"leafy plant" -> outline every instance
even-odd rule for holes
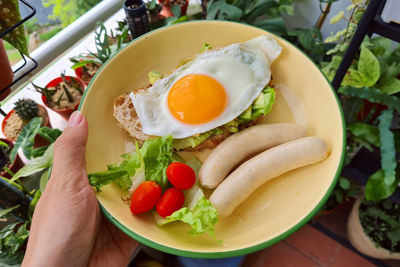
[[[16,222],[6,226],[0,230],[0,264],[8,265],[21,264],[24,254],[24,250],[20,250],[27,240],[29,235],[28,222],[21,224],[20,222]]]
[[[389,200],[385,200],[385,201],[377,203],[369,202],[365,201],[361,204],[359,213],[360,221],[366,234],[378,245],[393,252],[400,252],[400,207],[398,204],[394,203]]]
[[[0,1],[0,33],[11,27],[17,23],[21,20],[21,16],[19,10],[19,0],[9,0],[5,1]],[[20,25],[10,33],[1,38],[8,42],[14,47],[22,53],[29,56],[27,41],[25,35],[24,26]]]
[[[119,22],[116,35],[112,30],[110,34],[108,34],[107,30],[103,23],[99,23],[95,31],[95,36],[96,52],[91,52],[85,53],[75,57],[70,58],[70,62],[74,63],[71,67],[72,69],[76,69],[84,66],[88,64],[97,64],[101,65],[105,63],[108,59],[115,55],[119,50],[126,46],[126,43],[130,40],[129,33],[129,29],[125,22]]]
[[[238,21],[259,27],[260,28],[279,34],[283,35],[287,33],[286,26],[281,16],[283,14],[293,15],[294,11],[293,4],[296,0],[281,0],[277,1],[273,0],[254,0],[250,1],[244,0],[212,0],[208,2],[207,9],[207,19],[225,20]]]
[[[340,177],[337,185],[329,198],[323,208],[325,211],[332,210],[340,204],[348,202],[352,199],[353,199],[361,193],[361,190],[359,186],[350,180],[344,177]]]

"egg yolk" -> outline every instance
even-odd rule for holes
[[[170,90],[167,100],[168,106],[171,113],[175,118],[182,122],[190,124],[199,124],[206,123],[218,117],[222,113],[225,108],[227,99],[226,93],[224,87],[216,80],[207,75],[199,74],[191,74],[181,78],[177,81],[175,83]]]

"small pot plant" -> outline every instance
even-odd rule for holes
[[[70,116],[78,107],[83,94],[85,88],[83,82],[79,78],[70,76],[66,76],[65,74],[61,74],[61,76],[54,79],[48,83],[45,87],[41,87],[36,85],[32,83],[36,91],[42,94],[42,101],[46,106],[59,114],[67,120]]]
[[[91,80],[99,69],[107,60],[128,43],[131,39],[129,33],[129,29],[125,21],[118,21],[118,27],[108,35],[107,30],[103,24],[99,24],[95,32],[96,52],[92,52],[86,53],[70,58],[70,60],[73,64],[71,67],[82,81],[87,86]]]
[[[11,140],[4,138],[0,138],[0,143],[1,165],[3,166],[0,171],[0,176],[3,177],[12,178],[10,177],[16,173],[23,165],[23,163],[18,154],[12,161],[10,155],[13,147],[13,143]]]
[[[9,33],[2,37],[2,41],[0,38],[0,100],[4,99],[10,92],[10,88],[5,88],[13,81],[13,72],[5,49],[3,43],[3,40],[6,41],[23,54],[29,56],[27,41],[25,35],[24,26],[20,25]],[[21,16],[19,10],[19,1],[15,0],[9,1],[0,1],[0,32],[3,32],[10,28],[21,20]]]
[[[331,195],[321,210],[317,215],[318,216],[327,215],[331,214],[341,208],[344,204],[349,203],[362,192],[360,188],[355,182],[344,177],[340,177],[338,182]]]
[[[24,126],[28,124],[33,118],[38,117],[42,117],[42,126],[50,126],[49,116],[45,108],[41,105],[35,102],[34,100],[25,98],[26,99],[20,99],[15,103],[14,107],[7,115],[4,119],[2,123],[2,131],[5,136],[12,141],[16,141],[18,136],[22,130]]]

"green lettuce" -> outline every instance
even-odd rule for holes
[[[179,221],[189,224],[192,228],[188,233],[194,236],[202,234],[207,233],[215,239],[214,227],[218,220],[217,216],[217,212],[216,208],[212,205],[210,201],[203,197],[199,199],[193,209],[189,209],[188,207],[184,207],[176,211],[172,214],[164,219],[158,221],[158,225],[162,226],[169,223]]]
[[[168,186],[168,182],[166,174],[166,169],[173,160],[172,149],[172,144],[173,140],[171,136],[166,136],[147,140],[146,140],[141,148],[131,152],[122,155],[123,161],[116,164],[111,164],[107,166],[107,171],[91,173],[88,176],[90,184],[98,190],[102,187],[114,181],[120,188],[127,190],[131,187],[133,182],[137,177],[137,172],[144,169],[146,180],[156,181],[164,190]]]

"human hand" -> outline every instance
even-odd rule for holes
[[[37,205],[33,216],[27,248],[22,266],[118,266],[127,266],[130,256],[137,245],[135,241],[120,231],[103,217],[100,212],[94,191],[88,182],[85,160],[85,147],[88,135],[88,125],[86,120],[80,112],[74,112],[71,117],[66,128],[61,136],[57,139],[54,149],[54,162],[51,177]]]

